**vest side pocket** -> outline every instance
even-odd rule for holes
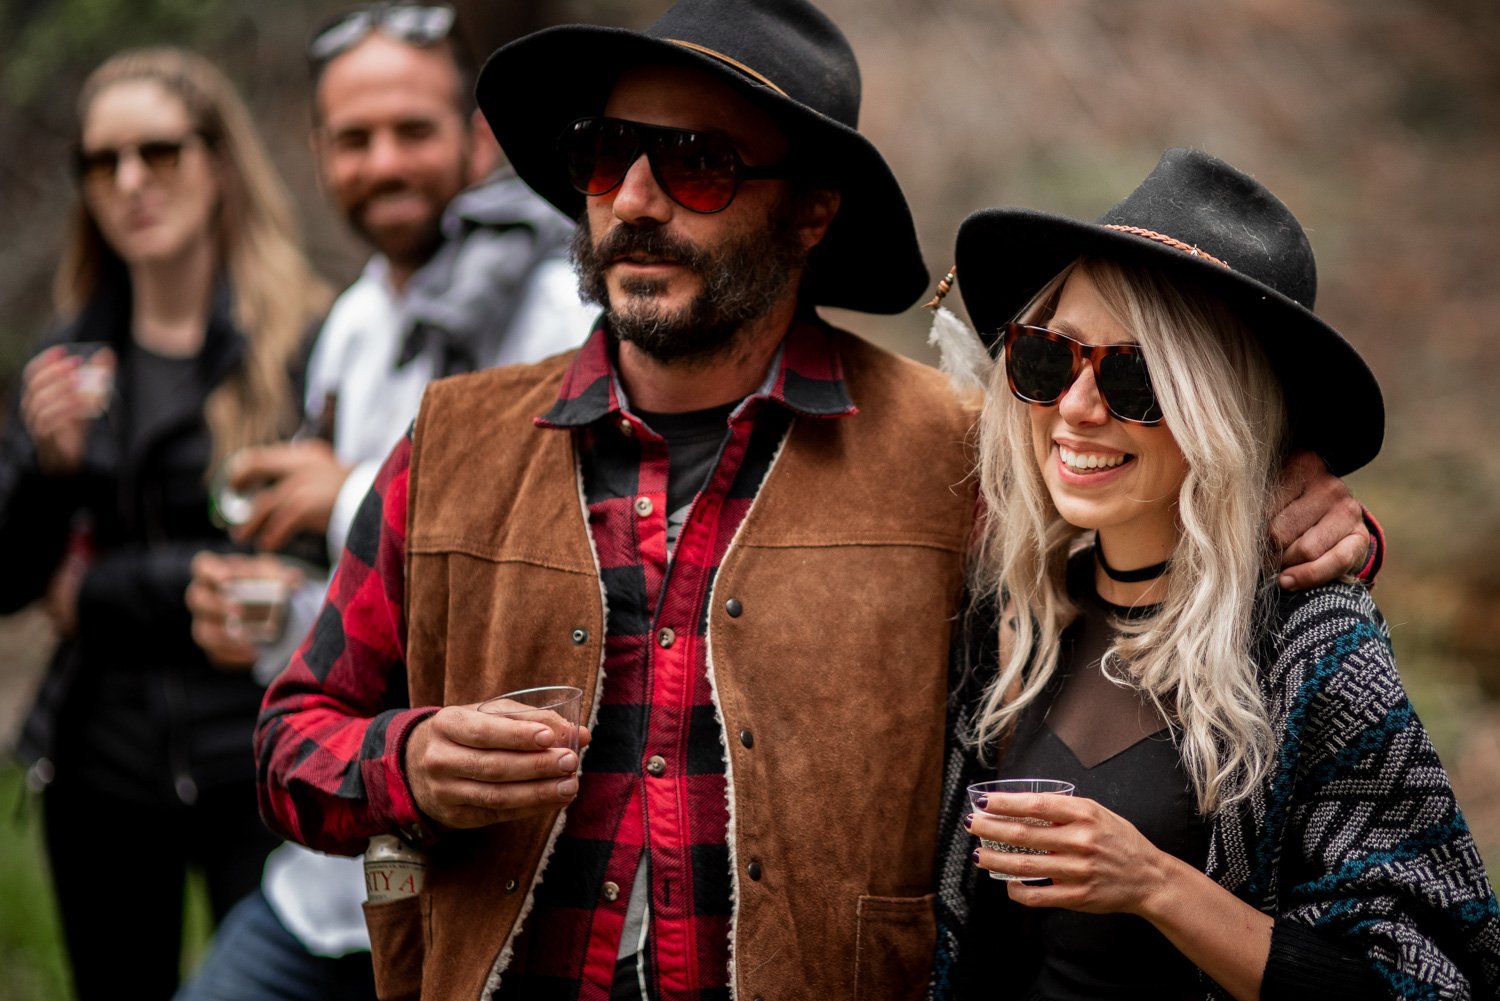
[[[918,897],[888,897],[861,895],[858,900],[855,961],[855,998],[900,1001],[926,998],[936,942],[935,894]]]
[[[427,936],[425,932],[429,910],[425,903],[427,895],[416,895],[376,904],[367,902],[362,905],[370,936],[377,998],[381,1001],[415,1001],[420,997]]]

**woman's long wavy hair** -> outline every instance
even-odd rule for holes
[[[1112,317],[1142,345],[1166,422],[1189,467],[1176,506],[1180,531],[1164,598],[1154,615],[1115,623],[1119,636],[1103,660],[1107,675],[1146,691],[1170,722],[1203,814],[1245,797],[1270,765],[1272,737],[1251,657],[1258,598],[1273,582],[1274,554],[1267,535],[1270,499],[1285,453],[1286,413],[1281,387],[1255,338],[1220,300],[1150,269],[1085,258],[1074,263],[1045,288],[1022,315],[1029,323],[1049,321],[1069,273],[1085,268]],[[972,738],[987,750],[1040,694],[1058,667],[1061,634],[1077,614],[1064,586],[1067,558],[1088,536],[1064,521],[1052,502],[1034,456],[1030,408],[1009,393],[1003,365],[995,367],[980,426],[980,479],[988,512],[975,567],[981,592],[1003,597],[1005,616],[1015,631],[1014,642],[1004,644],[999,675],[983,695]]]
[[[279,440],[296,427],[301,402],[294,399],[287,372],[310,327],[329,303],[329,289],[315,274],[303,254],[292,203],[260,141],[246,107],[224,75],[202,56],[177,48],[155,47],[121,52],[103,63],[86,80],[76,105],[80,130],[93,101],[110,86],[129,81],[152,81],[181,101],[216,162],[220,193],[215,239],[220,270],[227,276],[233,295],[233,321],[248,341],[245,361],[206,400],[205,417],[213,441],[214,465],[236,448]],[[123,263],[103,237],[80,192],[73,210],[68,238],[53,285],[55,306],[65,318],[79,314],[109,274],[125,272]]]

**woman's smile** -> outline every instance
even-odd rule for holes
[[[1059,442],[1057,448],[1059,458],[1066,470],[1076,473],[1085,474],[1115,469],[1133,460],[1133,456],[1128,453],[1102,452],[1086,448],[1072,447]]]

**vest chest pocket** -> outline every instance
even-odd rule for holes
[[[519,560],[499,560],[458,552],[415,553],[408,564],[408,678],[413,704],[468,704],[516,690],[547,685],[573,685],[587,692],[586,709],[591,705],[601,656],[604,632],[603,601],[596,575]]]

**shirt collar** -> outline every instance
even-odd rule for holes
[[[767,400],[802,416],[831,419],[857,413],[845,383],[842,361],[830,335],[830,329],[816,317],[799,317],[793,322],[771,362],[764,380],[732,413],[731,422],[747,411],[752,401]],[[604,418],[629,412],[629,406],[615,366],[613,337],[602,317],[565,374],[557,400],[546,414],[535,419],[539,427],[566,428],[582,427]]]
[[[361,277],[377,286],[394,302],[399,302],[402,297],[401,291],[395,286],[391,276],[391,266],[387,258],[382,254],[376,253],[368,259],[362,271]]]

